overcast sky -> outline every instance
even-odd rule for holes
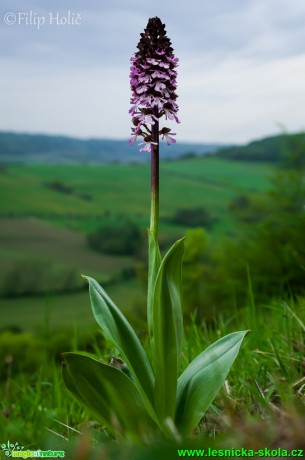
[[[216,142],[240,143],[280,132],[280,124],[288,131],[305,130],[305,0],[60,0],[1,0],[0,11],[0,130],[71,135],[85,138],[89,137],[128,138],[130,133],[129,101],[130,97],[129,75],[130,57],[136,50],[137,43],[149,17],[159,16],[166,25],[167,32],[180,63],[178,70],[178,88],[181,124],[175,127],[177,141]],[[63,24],[69,20],[75,24]]]

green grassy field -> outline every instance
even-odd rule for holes
[[[85,273],[89,271],[93,275],[105,280],[110,276],[129,266],[131,262],[130,258],[125,256],[115,257],[97,253],[90,249],[87,244],[84,235],[68,229],[58,228],[51,225],[47,222],[34,218],[8,218],[0,219],[0,254],[1,260],[5,262],[0,268],[0,275],[4,273],[5,268],[10,262],[22,259],[38,258],[49,262],[76,267],[80,272]]]
[[[24,283],[47,283],[48,279],[62,273],[75,279],[74,284],[79,290],[82,285],[80,273],[88,274],[107,284],[111,279],[119,277],[123,269],[133,267],[132,257],[109,256],[92,251],[87,245],[85,234],[104,223],[116,225],[124,218],[129,217],[139,225],[144,232],[149,223],[150,191],[150,164],[131,165],[107,164],[98,166],[78,165],[69,166],[23,165],[9,166],[1,170],[0,175],[0,286],[11,284],[13,290]],[[208,230],[213,245],[225,235],[234,233],[234,220],[228,208],[230,201],[238,195],[246,192],[259,193],[268,187],[272,166],[267,164],[228,161],[210,158],[196,158],[191,160],[161,162],[161,180],[160,227],[161,239],[173,240],[185,234],[187,224],[178,226],[168,221],[177,209],[205,207],[215,218],[217,223]],[[78,321],[86,311],[85,290],[76,293],[8,299],[0,299],[1,318],[0,327],[15,323],[30,331],[42,320],[46,304],[50,306],[54,322],[59,316],[63,322]],[[143,292],[141,287],[131,281],[109,286],[110,293],[116,295],[124,309],[136,304],[141,305]],[[69,189],[69,193],[58,192],[45,184],[59,182]],[[22,279],[21,273],[30,275],[32,271],[34,279]]]
[[[6,328],[12,326],[20,328],[22,330],[34,333],[41,331],[47,320],[49,329],[56,332],[62,328],[73,330],[74,326],[85,329],[95,324],[95,321],[91,311],[89,297],[86,283],[84,282],[85,289],[83,291],[63,294],[53,294],[33,297],[5,298],[0,299],[0,309],[1,313],[0,328]],[[142,319],[145,314],[146,308],[146,302],[144,289],[139,283],[134,280],[130,280],[126,282],[122,282],[107,286],[106,291],[127,316],[130,316],[135,306],[142,309]]]
[[[95,166],[79,165],[71,166],[63,165],[59,166],[25,165],[11,166],[0,173],[0,194],[1,198],[0,215],[4,217],[15,217],[34,216],[65,227],[87,232],[104,222],[110,221],[113,223],[120,218],[128,216],[138,223],[143,229],[148,226],[149,218],[150,190],[149,165],[115,165]],[[228,211],[228,204],[233,197],[244,192],[258,192],[267,188],[272,167],[267,164],[228,161],[210,158],[199,158],[190,160],[161,163],[161,192],[160,215],[163,220],[172,216],[177,209],[205,207],[219,220],[214,231],[221,234],[229,232],[232,226],[232,218]],[[71,193],[61,193],[51,189],[45,184],[58,181],[71,189]],[[182,229],[165,224],[162,231],[175,234]]]
[[[250,329],[226,382],[213,404],[203,418],[194,439],[168,446],[159,439],[147,440],[146,448],[114,442],[92,415],[75,402],[63,385],[60,366],[61,353],[68,350],[88,350],[107,361],[118,353],[112,345],[102,339],[92,316],[87,289],[62,294],[0,299],[0,329],[16,326],[25,332],[16,334],[6,330],[0,332],[0,442],[17,442],[30,449],[64,449],[67,458],[83,460],[98,458],[129,459],[178,458],[177,448],[275,448],[304,449],[304,401],[305,303],[303,298],[293,302],[276,300],[257,306],[250,291],[248,304],[242,310],[232,306],[231,311],[216,312],[214,319],[201,324],[190,321],[186,328],[180,372],[200,352],[215,340],[233,331]],[[146,308],[143,287],[140,282],[132,279],[113,284],[108,282],[134,263],[131,257],[113,257],[95,253],[86,246],[85,234],[105,221],[114,224],[127,214],[145,230],[149,220],[149,165],[61,166],[19,166],[4,168],[0,174],[0,194],[2,199],[0,207],[0,279],[5,280],[6,273],[16,264],[34,259],[59,270],[63,267],[72,267],[78,275],[85,272],[109,283],[106,290],[128,316],[146,347],[146,328],[142,320]],[[236,231],[234,219],[229,210],[231,199],[247,192],[259,194],[269,187],[272,165],[198,158],[185,161],[163,162],[161,169],[161,234],[169,239],[184,233],[188,225],[177,227],[167,220],[177,209],[205,207],[218,221],[209,230],[209,237],[214,242]],[[69,193],[57,192],[45,184],[59,181],[70,189]],[[17,284],[21,281],[16,277],[11,278]]]

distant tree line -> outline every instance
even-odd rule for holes
[[[283,152],[290,150],[292,144],[296,145],[304,142],[305,137],[304,133],[299,133],[297,134],[283,134],[255,141],[243,146],[235,146],[224,148],[214,153],[215,156],[226,159],[246,161],[263,162],[277,162],[275,163],[283,162]]]
[[[184,268],[186,308],[190,311],[195,307],[201,315],[211,316],[225,308],[240,307],[247,305],[253,292],[255,303],[270,303],[273,298],[289,299],[305,294],[305,241],[304,237],[305,217],[305,137],[291,137],[273,178],[271,189],[262,196],[246,195],[235,198],[229,207],[242,226],[239,237],[225,242],[216,248],[210,246],[205,234],[192,231],[188,232]]]

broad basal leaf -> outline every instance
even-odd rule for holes
[[[151,415],[154,416],[151,403],[153,400],[154,377],[151,366],[145,351],[135,332],[123,314],[110,298],[99,284],[93,278],[86,277],[89,283],[89,289],[91,304],[94,316],[101,328],[105,337],[111,340],[118,348],[131,373],[137,387]]]
[[[147,428],[155,426],[152,420],[148,414],[138,391],[132,380],[121,371],[111,366],[102,363],[97,360],[90,357],[75,353],[64,353],[63,375],[64,381],[67,387],[78,400],[89,408],[97,417],[101,421],[109,428],[118,432],[129,432],[144,433]]]
[[[181,276],[184,245],[183,240],[178,240],[168,252],[161,263],[160,268],[157,275],[153,299],[153,330],[152,343],[155,372],[155,408],[158,416],[162,421],[167,417],[174,419],[176,400],[178,369],[182,343],[183,327],[182,304],[182,283]]]
[[[190,364],[180,377],[178,381],[176,425],[181,434],[189,436],[200,421],[204,413],[214,399],[223,384],[232,365],[239,351],[243,339],[248,331],[241,331],[232,333],[222,338],[210,346],[197,357]]]

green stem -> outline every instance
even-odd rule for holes
[[[158,109],[159,108],[155,107],[153,113],[157,119],[154,125],[152,125],[152,140],[156,145],[152,144],[151,157],[151,208],[150,225],[150,229],[153,233],[157,242],[158,238],[158,231],[159,209],[159,126]]]

